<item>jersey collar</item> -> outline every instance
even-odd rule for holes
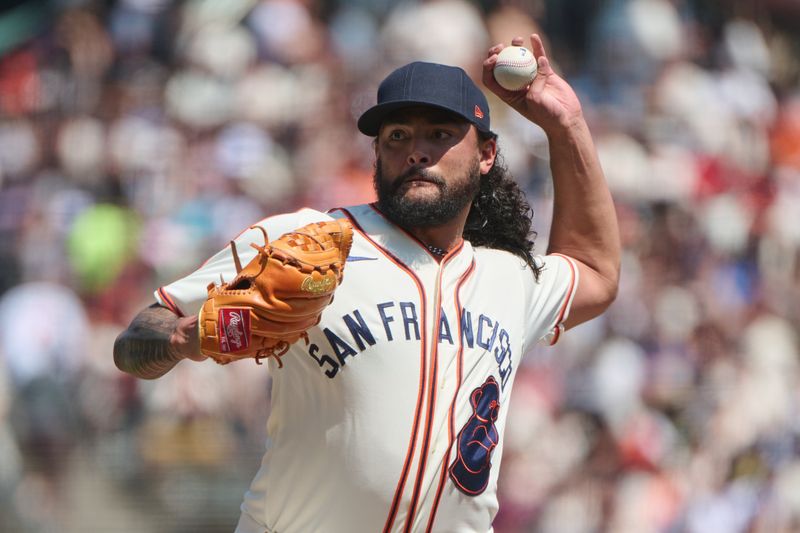
[[[390,221],[378,208],[375,204],[365,204],[341,209],[344,213],[350,217],[358,228],[376,245],[388,252],[407,267],[419,273],[431,269],[438,270],[439,262],[438,257],[431,253],[423,243],[407,231]],[[469,242],[462,239],[458,245],[447,253],[441,260],[445,268],[459,271],[467,269],[471,263],[473,255],[473,250]]]

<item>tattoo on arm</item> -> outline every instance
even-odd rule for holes
[[[153,304],[139,313],[133,320],[128,328],[117,337],[114,346],[114,360],[117,367],[121,370],[140,378],[151,379],[157,378],[163,375],[173,368],[183,358],[170,346],[170,338],[174,330],[178,317],[166,308],[157,304]]]

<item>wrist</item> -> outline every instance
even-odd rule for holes
[[[177,363],[186,358],[187,357],[185,353],[181,344],[173,340],[175,335],[171,335],[168,343],[166,352],[170,363]]]
[[[542,127],[549,141],[554,142],[560,142],[569,141],[589,132],[588,125],[582,113],[579,113],[573,116],[563,117],[549,125]]]

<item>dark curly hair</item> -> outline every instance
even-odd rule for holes
[[[535,264],[533,257],[533,247],[536,234],[532,229],[533,212],[524,192],[510,174],[498,150],[494,164],[490,171],[481,177],[479,190],[472,204],[463,232],[463,237],[473,245],[505,250],[523,259],[530,267],[538,279],[540,267]],[[496,137],[493,133],[480,133],[481,141]]]

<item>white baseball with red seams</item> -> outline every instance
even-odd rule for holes
[[[499,54],[493,71],[495,79],[501,87],[511,91],[516,91],[524,89],[536,76],[538,67],[536,59],[531,51],[525,47],[517,46],[507,46]]]
[[[463,240],[439,261],[414,237],[386,219],[374,204],[321,212],[309,209],[265,219],[258,224],[275,237],[314,221],[348,218],[355,228],[352,248],[334,302],[324,310],[320,323],[308,331],[308,342],[293,343],[280,370],[274,358],[268,359],[272,382],[267,448],[259,470],[246,493],[236,533],[355,532],[490,532],[498,506],[496,491],[512,384],[523,355],[537,342],[552,344],[559,338],[579,281],[574,261],[561,255],[536,256],[543,270],[538,281],[523,260],[505,251],[472,246]],[[196,314],[205,301],[207,284],[237,275],[230,247],[224,248],[193,273],[156,291],[158,302],[185,316]],[[263,244],[263,233],[251,228],[234,240],[244,263],[255,255],[249,243]]]

